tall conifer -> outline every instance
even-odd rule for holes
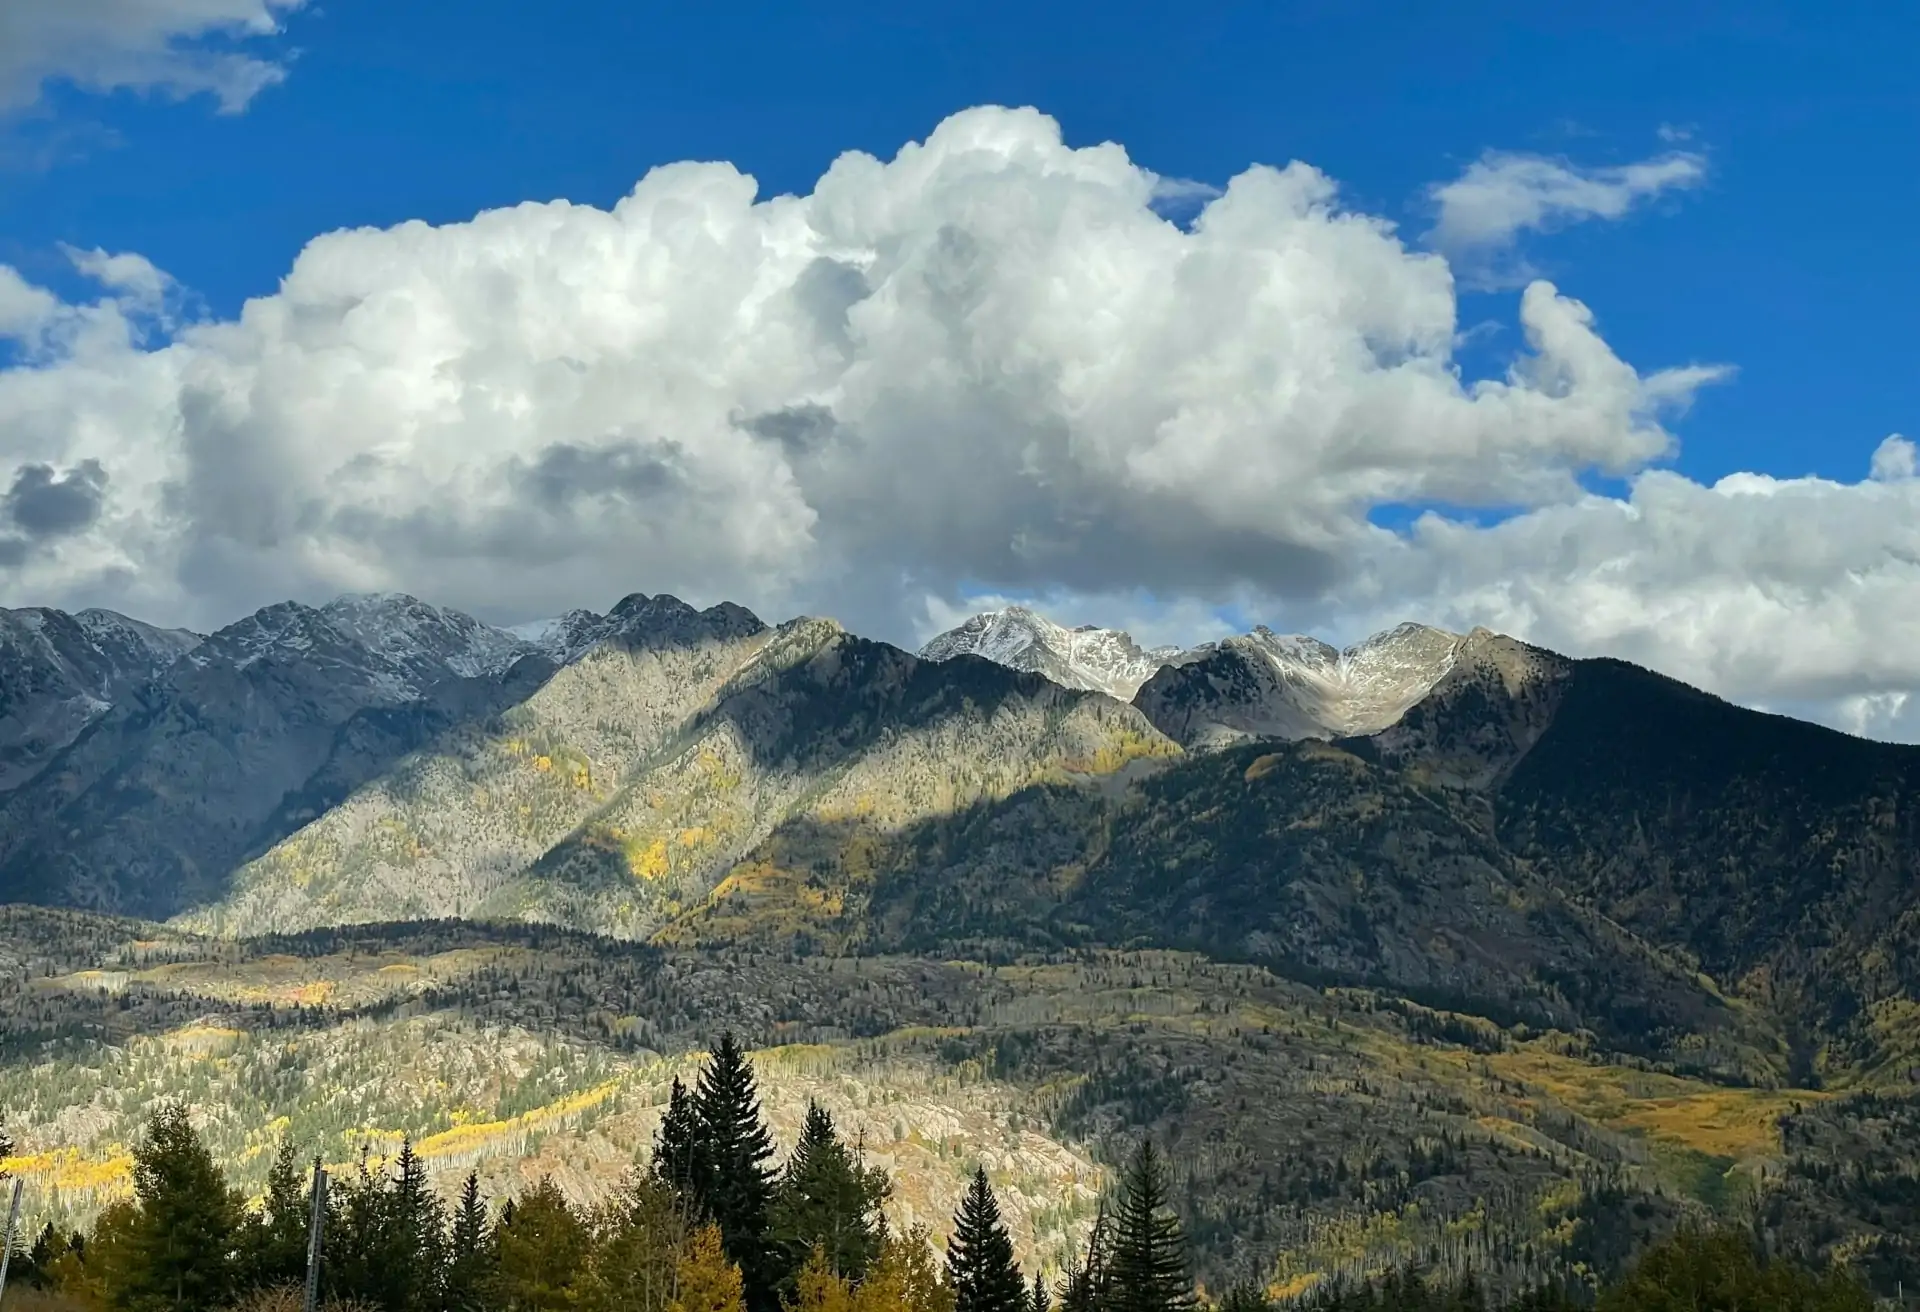
[[[729,1030],[714,1045],[691,1100],[698,1123],[695,1195],[704,1213],[719,1227],[728,1256],[741,1268],[748,1307],[755,1312],[770,1312],[778,1306],[777,1288],[783,1273],[776,1248],[769,1241],[769,1214],[774,1194],[774,1174],[766,1164],[773,1154],[772,1138],[762,1118],[752,1066]]]
[[[449,1312],[480,1312],[494,1268],[493,1238],[486,1203],[480,1192],[477,1172],[470,1172],[463,1185],[460,1198],[453,1212],[449,1240],[449,1258],[443,1292],[443,1303]]]
[[[705,1178],[700,1117],[691,1095],[677,1076],[672,1082],[668,1105],[655,1138],[652,1165],[654,1174],[680,1191],[695,1211],[705,1207],[700,1195]]]
[[[1013,1245],[1000,1217],[998,1205],[983,1167],[979,1166],[956,1214],[947,1254],[946,1281],[953,1293],[956,1312],[1025,1312],[1028,1300],[1025,1282],[1014,1262]]]
[[[891,1189],[883,1171],[866,1169],[841,1141],[828,1111],[810,1102],[800,1139],[791,1155],[777,1189],[770,1222],[774,1239],[784,1250],[789,1269],[795,1270],[818,1248],[836,1275],[857,1283],[879,1251],[883,1232],[881,1209]]]
[[[310,1213],[309,1179],[290,1139],[281,1142],[270,1170],[260,1213],[249,1221],[245,1238],[242,1282],[260,1288],[296,1284],[304,1278]]]
[[[446,1268],[445,1206],[431,1188],[423,1164],[406,1138],[395,1160],[384,1207],[388,1229],[389,1272],[386,1305],[390,1312],[430,1312],[441,1303],[441,1284]]]
[[[1114,1312],[1184,1312],[1196,1306],[1187,1266],[1186,1244],[1179,1222],[1171,1211],[1165,1167],[1150,1141],[1143,1141],[1127,1168],[1114,1218],[1111,1264],[1112,1291],[1107,1303]]]
[[[184,1106],[176,1104],[155,1112],[143,1141],[134,1151],[134,1186],[139,1209],[131,1231],[126,1285],[117,1301],[129,1312],[178,1312],[224,1306],[237,1290],[239,1241],[245,1208],[238,1193],[233,1191],[194,1130]]]

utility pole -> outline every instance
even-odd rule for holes
[[[24,1182],[22,1177],[14,1177],[11,1201],[4,1233],[4,1239],[0,1241],[0,1298],[3,1298],[15,1235]]]
[[[326,1182],[327,1178],[321,1158],[316,1156],[314,1163],[311,1196],[307,1266],[304,1296],[304,1312],[316,1312],[325,1210]]]

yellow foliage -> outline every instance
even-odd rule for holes
[[[669,1312],[744,1312],[742,1278],[739,1268],[725,1257],[718,1228],[708,1224],[695,1233],[678,1262],[676,1273],[677,1294],[669,1305]]]
[[[577,1114],[606,1100],[619,1090],[624,1081],[615,1079],[514,1117],[488,1122],[457,1123],[451,1128],[418,1140],[414,1145],[415,1152],[423,1158],[452,1155],[478,1150],[492,1140],[512,1133],[534,1129]],[[464,1121],[465,1117],[456,1117],[456,1122]]]
[[[666,841],[657,837],[643,849],[636,851],[629,848],[628,865],[633,876],[640,879],[655,880],[665,877],[671,870]]]
[[[889,1235],[883,1242],[880,1253],[853,1294],[852,1312],[953,1312],[954,1302],[952,1291],[942,1282],[926,1228],[918,1225],[904,1235]]]
[[[796,1292],[791,1312],[855,1312],[854,1294],[850,1284],[833,1270],[823,1250],[817,1246],[811,1253],[796,1278]]]
[[[107,1190],[117,1192],[130,1186],[133,1161],[130,1155],[122,1154],[99,1160],[86,1158],[73,1148],[62,1148],[43,1153],[18,1155],[0,1160],[0,1172],[30,1179],[36,1186],[65,1191]]]
[[[552,760],[550,756],[546,755],[539,755],[534,757],[533,761],[533,765],[536,770],[542,772],[547,772],[552,770]]]

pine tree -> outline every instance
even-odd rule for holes
[[[979,1167],[956,1215],[947,1253],[946,1282],[954,1294],[955,1312],[1023,1312],[1027,1305],[1026,1285],[1014,1261],[1012,1242],[1001,1220],[998,1205],[983,1167]]]
[[[1052,1300],[1050,1292],[1041,1274],[1037,1271],[1033,1278],[1029,1292],[1028,1305],[1029,1312],[1051,1312]]]
[[[175,1103],[152,1114],[143,1142],[134,1150],[134,1186],[139,1209],[131,1230],[123,1288],[116,1291],[115,1303],[129,1312],[179,1312],[225,1305],[236,1291],[238,1248],[245,1208],[239,1194],[231,1189],[194,1130],[185,1107]]]
[[[691,1100],[698,1120],[695,1193],[705,1215],[719,1227],[728,1256],[741,1268],[748,1307],[755,1312],[776,1312],[782,1272],[777,1249],[768,1242],[769,1214],[773,1196],[773,1174],[765,1164],[773,1154],[772,1138],[762,1119],[753,1071],[731,1032],[725,1032],[712,1050]]]
[[[479,1312],[495,1268],[492,1230],[476,1172],[470,1172],[464,1183],[452,1220],[449,1245],[450,1253],[443,1290],[443,1305],[451,1312]]]
[[[304,1280],[311,1207],[310,1184],[291,1140],[283,1140],[275,1155],[260,1213],[250,1219],[243,1243],[243,1284],[262,1288],[296,1284]]]
[[[495,1247],[498,1255],[490,1302],[511,1312],[566,1312],[575,1305],[577,1288],[586,1269],[590,1250],[588,1230],[550,1179],[542,1179],[495,1228]]]
[[[1127,1168],[1114,1218],[1110,1275],[1113,1286],[1106,1304],[1116,1312],[1183,1312],[1196,1306],[1188,1274],[1185,1241],[1179,1222],[1169,1207],[1168,1183],[1162,1162],[1150,1141],[1143,1141]]]
[[[1241,1282],[1231,1286],[1219,1305],[1220,1312],[1271,1312],[1272,1304],[1257,1284]]]
[[[695,1208],[701,1207],[700,1188],[705,1182],[706,1172],[703,1163],[700,1118],[689,1091],[677,1077],[672,1082],[668,1105],[655,1138],[652,1163],[653,1173],[679,1190]]]
[[[355,1170],[349,1175],[331,1176],[327,1192],[322,1287],[328,1301],[360,1302],[383,1305],[389,1290],[391,1244],[382,1181],[374,1174],[367,1149],[363,1148]]]
[[[387,1251],[390,1268],[384,1305],[390,1312],[430,1312],[441,1305],[441,1286],[446,1267],[445,1207],[429,1185],[423,1163],[413,1151],[410,1138],[402,1141],[383,1206],[387,1228]]]
[[[817,1248],[835,1273],[857,1284],[878,1252],[884,1225],[880,1214],[891,1187],[883,1171],[865,1169],[840,1139],[830,1115],[816,1103],[810,1103],[801,1135],[780,1181],[770,1216],[771,1234],[784,1251],[788,1267],[795,1270]]]

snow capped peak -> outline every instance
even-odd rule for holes
[[[978,614],[927,643],[918,654],[925,660],[941,661],[964,655],[975,655],[1010,668],[1038,673],[1065,687],[1102,692],[1124,701],[1131,699],[1143,683],[1164,666],[1185,657],[1180,648],[1141,649],[1126,632],[1089,625],[1068,629],[1025,607],[1016,605]]]
[[[509,632],[485,624],[462,612],[436,607],[404,593],[343,594],[319,610],[328,622],[386,660],[409,668],[423,662],[441,665],[463,678],[474,678],[502,672],[530,650],[527,644]]]
[[[1264,627],[1220,643],[1180,672],[1153,681],[1135,702],[1160,728],[1188,746],[1218,745],[1248,738],[1296,739],[1359,736],[1375,733],[1397,722],[1453,669],[1468,638],[1419,624],[1403,624],[1341,649],[1309,635],[1279,635]]]

